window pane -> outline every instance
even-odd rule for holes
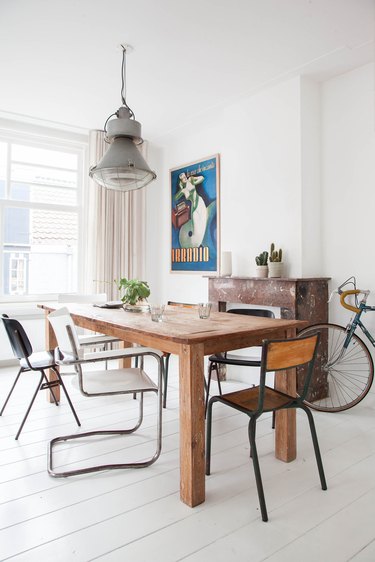
[[[76,213],[10,208],[6,208],[5,213],[5,235],[3,269],[4,267],[4,294],[11,295],[20,295],[67,292],[76,291],[77,263],[78,219]]]
[[[37,165],[44,165],[47,163],[51,166],[60,168],[76,170],[78,163],[77,155],[69,153],[24,145],[14,144],[12,146],[12,160]]]
[[[11,199],[17,200],[58,204],[77,205],[77,171],[62,170],[44,166],[33,166],[25,164],[16,163],[12,163],[11,170]]]
[[[73,292],[77,289],[78,277],[77,257],[78,239],[78,210],[82,168],[81,148],[72,143],[56,141],[51,138],[45,138],[44,147],[34,145],[35,139],[25,136],[16,143],[10,138],[0,142],[0,200],[3,221],[0,225],[1,232],[0,261],[4,269],[0,279],[0,293],[6,295],[30,295],[51,294],[59,292]],[[57,208],[71,207],[72,212],[53,211]],[[42,206],[48,210],[37,209]]]
[[[0,142],[0,198],[4,198],[5,196],[5,188],[7,161],[7,144],[3,142]]]
[[[26,164],[12,163],[11,170],[11,177],[12,181],[26,182],[41,185],[54,185],[63,187],[76,188],[77,186],[77,173],[73,171],[56,169],[51,167],[41,166],[31,166]]]
[[[39,186],[20,183],[15,183],[11,182],[11,196],[12,200],[37,202],[66,205],[77,205],[77,190],[67,189],[58,187],[44,186],[39,185]]]

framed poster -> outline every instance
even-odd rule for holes
[[[170,171],[171,209],[171,272],[213,273],[219,270],[218,258],[219,254],[219,154],[198,161],[175,168]]]

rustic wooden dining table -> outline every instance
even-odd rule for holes
[[[167,307],[162,322],[153,322],[149,313],[139,313],[127,312],[122,309],[108,309],[98,308],[88,304],[65,304],[69,309],[77,326],[120,338],[126,347],[137,343],[179,356],[180,469],[180,496],[182,501],[193,508],[205,501],[205,428],[204,405],[204,356],[219,352],[259,345],[265,339],[293,337],[298,329],[303,327],[308,323],[302,321],[283,319],[276,319],[212,312],[209,319],[199,319],[197,310],[177,307]],[[296,458],[296,418],[294,409],[277,413],[275,435],[275,455],[279,459],[288,463]],[[295,370],[276,372],[275,379],[275,387],[290,394],[296,393],[296,377]],[[46,321],[47,348],[52,349],[57,345],[50,322]],[[46,303],[38,305],[48,314],[60,306],[54,303]]]

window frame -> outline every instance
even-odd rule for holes
[[[16,129],[3,128],[0,121],[0,142],[6,143],[8,147],[7,151],[5,197],[4,199],[0,198],[0,254],[0,302],[8,303],[17,302],[39,302],[47,300],[53,301],[57,299],[57,293],[18,295],[6,295],[2,293],[4,289],[4,272],[3,268],[4,262],[4,217],[6,208],[21,208],[73,212],[77,213],[78,230],[77,251],[77,288],[80,292],[84,284],[84,246],[83,233],[87,231],[87,212],[84,207],[84,201],[87,190],[87,178],[84,172],[87,166],[88,138],[82,135],[61,131],[61,138],[58,131],[41,128],[37,133],[24,130],[20,131]],[[22,144],[27,146],[74,153],[78,157],[77,174],[77,205],[66,205],[15,200],[10,198],[11,190],[11,157],[10,144]]]

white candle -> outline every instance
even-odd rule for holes
[[[225,251],[227,252],[222,252],[221,259],[221,276],[231,276],[232,272],[232,253],[229,251]]]

